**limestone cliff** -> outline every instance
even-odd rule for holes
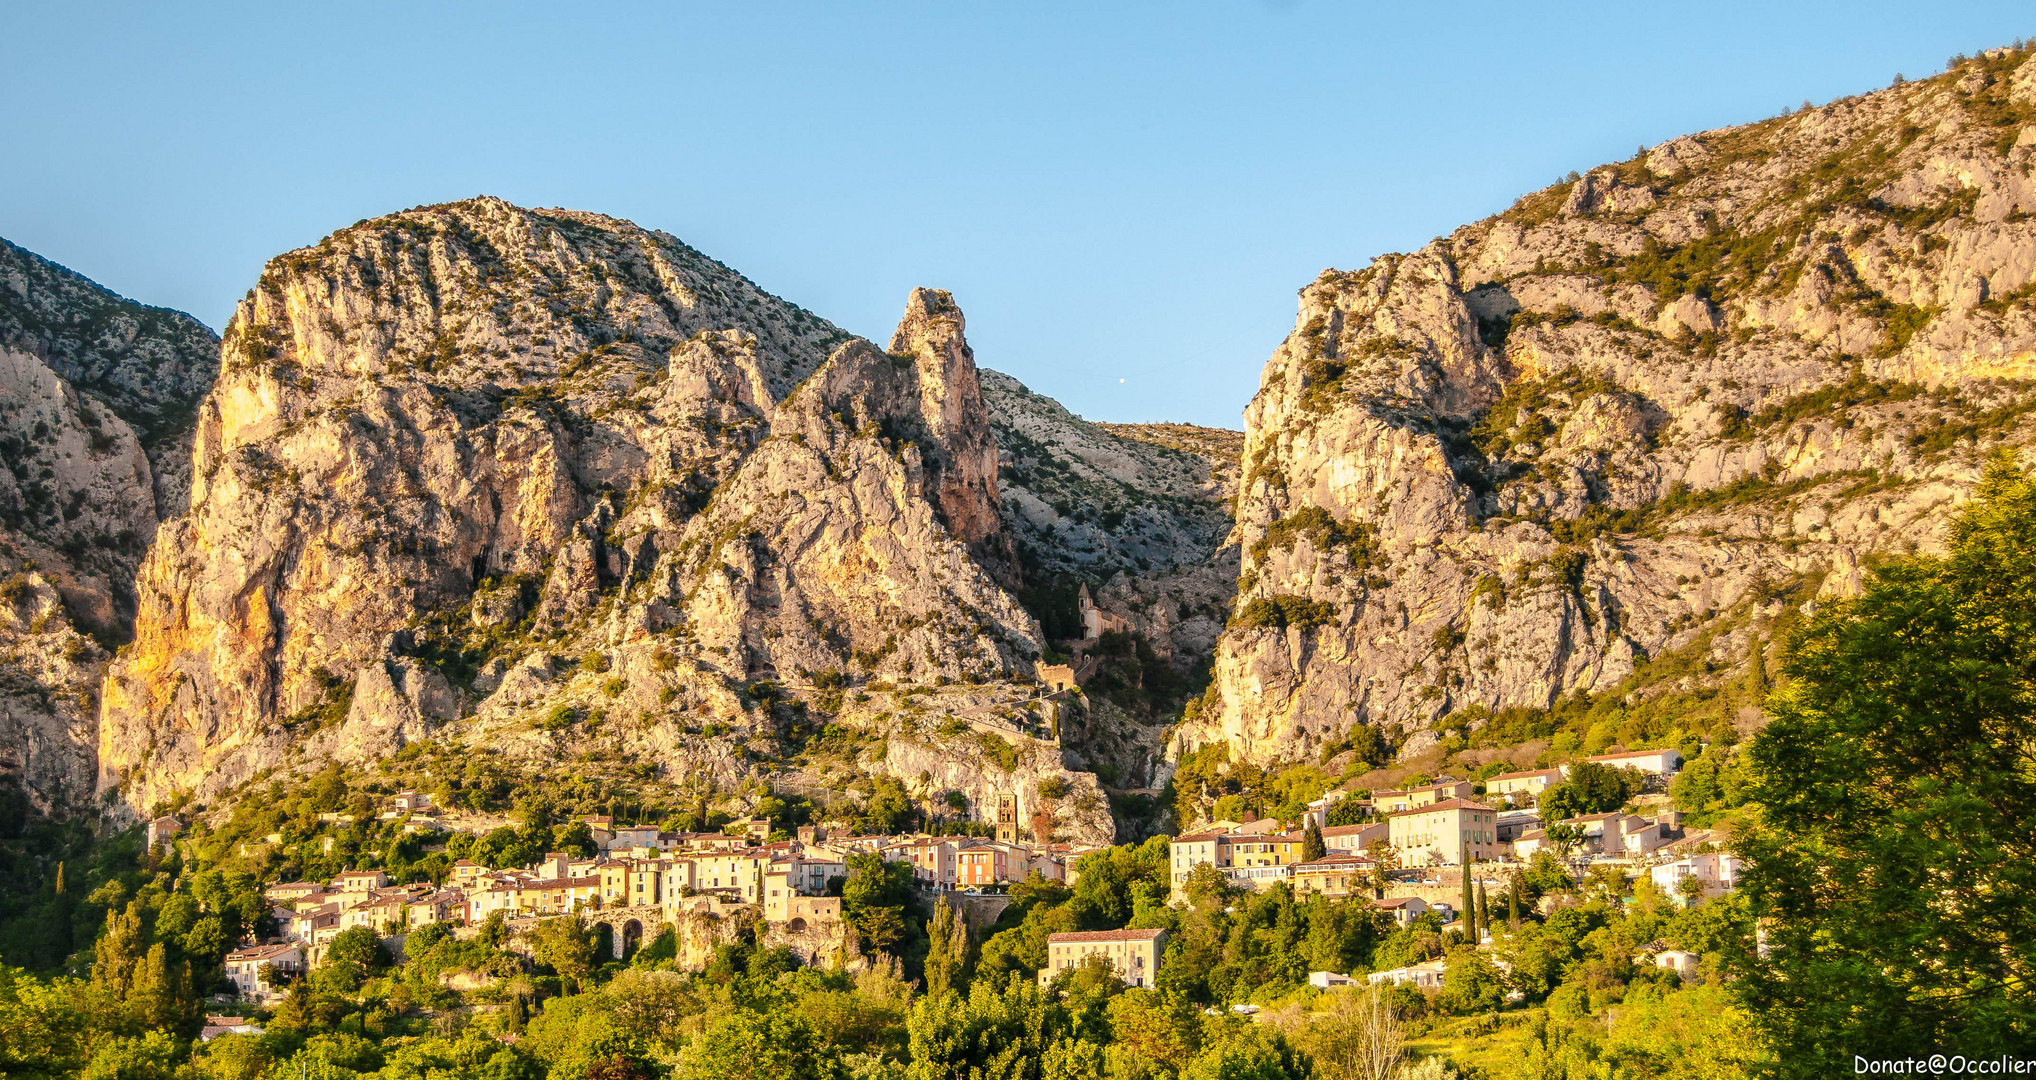
[[[1263,762],[1313,756],[1364,723],[1400,733],[1412,750],[1508,706],[1547,707],[1572,692],[1644,694],[1648,660],[1697,648],[1701,679],[1728,679],[1755,639],[1804,603],[1856,589],[1862,559],[1928,545],[1991,451],[2028,445],[2036,361],[2036,63],[2027,51],[1998,50],[1930,79],[1737,128],[1680,138],[1524,198],[1509,211],[1355,272],[1326,271],[1302,291],[1296,327],[1268,362],[1246,417],[1245,466],[1237,512],[1243,556],[1236,611],[1217,651],[1215,686],[1179,730],[1180,749],[1226,739],[1235,754]]]
[[[17,791],[38,811],[57,812],[88,807],[95,778],[97,684],[109,649],[127,637],[136,607],[132,578],[160,514],[180,512],[188,470],[189,416],[216,368],[217,338],[188,315],[136,305],[53,263],[0,240],[0,510],[0,787],[8,799]]]
[[[1074,624],[1075,585],[1089,584],[1099,606],[1122,620],[1185,671],[1207,663],[1227,611],[1236,575],[1236,550],[1228,542],[1237,471],[1236,433],[1183,425],[1114,425],[1089,423],[1004,374],[985,371],[982,382],[1001,462],[1003,509],[1035,606],[1058,624],[1051,631],[1064,639],[1080,636]]]
[[[476,199],[370,220],[272,261],[226,330],[220,381],[199,412],[190,513],[164,526],[140,573],[136,641],[107,679],[100,740],[101,784],[138,812],[181,792],[210,797],[277,769],[385,761],[402,750],[502,759],[529,773],[571,768],[588,782],[705,782],[731,792],[762,776],[797,785],[802,747],[825,728],[949,730],[940,716],[998,716],[1014,736],[1049,735],[1030,772],[1059,773],[1051,715],[1031,681],[1039,628],[990,572],[1010,544],[1000,517],[991,433],[959,310],[944,292],[915,291],[888,353],[774,297],[671,237],[608,218]],[[884,773],[881,752],[844,762],[855,776]],[[1067,828],[1107,839],[1107,810]]]
[[[1085,692],[1062,726],[1065,759],[1121,793],[1163,784],[1165,739],[1183,700],[1200,691],[1234,593],[1238,564],[1231,514],[1242,439],[1238,433],[1185,425],[1118,425],[1087,422],[1004,374],[985,372],[982,381],[1000,454],[1003,511],[1023,569],[1023,596],[1083,679]],[[1155,809],[1135,796],[1115,801],[1120,839],[1134,839],[1164,825]],[[1100,641],[1082,641],[1077,597],[1084,586],[1115,633]]]

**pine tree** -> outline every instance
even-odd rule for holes
[[[1327,852],[1326,845],[1320,825],[1311,819],[1303,835],[1302,862],[1313,862],[1326,856]]]

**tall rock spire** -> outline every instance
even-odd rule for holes
[[[947,291],[917,288],[911,292],[904,314],[891,340],[888,351],[897,356],[911,356],[916,363],[923,421],[937,442],[927,464],[933,474],[929,488],[944,523],[997,576],[1009,580],[1016,569],[1011,544],[1003,528],[997,486],[998,453],[980,386],[973,353],[965,339],[963,314]]]

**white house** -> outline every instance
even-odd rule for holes
[[[1700,886],[1693,899],[1698,903],[1736,888],[1740,871],[1740,863],[1736,856],[1728,852],[1715,852],[1694,855],[1650,868],[1655,887],[1684,904],[1692,902],[1685,892],[1687,880],[1696,880]]]
[[[241,948],[228,953],[224,961],[225,973],[234,984],[240,996],[251,1000],[268,1001],[281,996],[281,988],[270,984],[262,978],[260,968],[271,964],[276,971],[295,975],[304,971],[303,953],[297,945],[282,943]]]
[[[1367,974],[1367,981],[1373,985],[1411,985],[1425,989],[1438,989],[1442,987],[1447,964],[1445,959],[1437,959],[1405,967]]]
[[[1428,909],[1429,905],[1419,897],[1397,897],[1376,900],[1372,901],[1373,906],[1391,914],[1398,925],[1406,926]]]
[[[1507,796],[1510,802],[1512,796],[1522,794],[1537,795],[1547,788],[1561,783],[1565,776],[1565,769],[1561,767],[1545,769],[1503,773],[1486,778],[1486,795]]]
[[[1595,756],[1586,760],[1618,768],[1630,768],[1656,777],[1665,778],[1673,775],[1680,769],[1683,759],[1679,751],[1671,748]]]
[[[1674,949],[1664,949],[1653,956],[1652,961],[1655,966],[1681,974],[1685,974],[1694,971],[1702,959],[1697,953]],[[1646,958],[1636,958],[1636,963]]]

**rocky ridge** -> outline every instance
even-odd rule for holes
[[[1861,564],[1882,553],[1927,548],[1992,451],[2026,447],[2036,406],[2036,65],[2027,50],[1994,50],[1934,78],[1741,127],[1679,138],[1523,198],[1511,210],[1355,272],[1327,271],[1302,291],[1296,327],[1268,362],[1249,410],[1238,518],[1243,558],[1235,614],[1217,650],[1215,683],[1177,731],[1176,752],[1225,740],[1233,755],[1266,764],[1331,753],[1360,724],[1399,736],[1405,752],[1472,733],[1504,709],[1545,709],[1574,694],[1624,694],[1626,703],[1735,678],[1757,640],[1779,634],[1805,604],[1856,590]],[[1630,719],[1593,734],[1596,746],[1676,738],[1659,720]],[[1674,684],[1650,683],[1649,667],[1694,650],[1702,673]],[[1757,713],[1680,721],[1689,725],[1758,723]]]
[[[1224,619],[1236,572],[1234,548],[1229,545],[1238,461],[1235,433],[1184,425],[1117,425],[1089,423],[1002,373],[985,372],[982,381],[1002,462],[1000,476],[1005,515],[1037,611],[1056,624],[1048,632],[1063,638],[1080,636],[1074,626],[1076,585],[1089,584],[1099,606],[1128,622],[1185,670],[1207,662]]]
[[[667,236],[604,217],[476,199],[367,221],[272,261],[226,330],[220,378],[197,415],[190,513],[164,525],[139,572],[135,641],[107,675],[98,751],[101,785],[132,813],[187,797],[210,798],[278,771],[451,751],[525,772],[571,767],[579,779],[749,789],[754,781],[843,792],[890,774],[930,801],[957,790],[973,807],[1015,794],[1028,820],[1045,810],[1055,832],[1084,843],[1109,838],[1110,817],[1091,776],[1064,768],[1055,736],[1066,704],[1032,682],[1043,643],[1037,623],[1005,587],[1016,567],[996,480],[996,447],[960,311],[945,293],[916,290],[888,350],[840,331]],[[832,729],[852,729],[861,748],[825,783],[796,771],[810,743]]]
[[[190,415],[216,369],[218,338],[186,314],[137,305],[56,264],[0,240],[0,682],[0,797],[44,813],[78,810],[91,805],[98,683],[110,649],[125,639],[136,606],[132,577],[161,515],[181,513],[187,488]]]

